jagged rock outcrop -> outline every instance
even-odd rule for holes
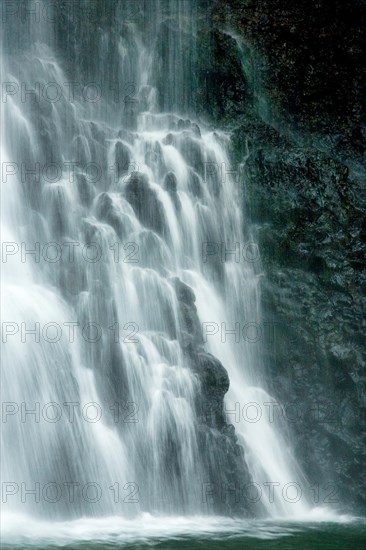
[[[163,207],[155,191],[150,187],[148,179],[146,175],[139,172],[133,172],[126,185],[125,192],[125,196],[127,200],[133,208],[138,218],[144,226],[153,230],[159,234],[163,234],[165,226],[165,217]]]
[[[198,417],[200,421],[199,442],[203,456],[206,456],[206,470],[207,480],[203,487],[203,497],[209,499],[216,513],[231,514],[243,513],[247,516],[253,514],[253,508],[240,494],[240,490],[247,484],[252,481],[245,461],[244,448],[238,444],[234,426],[226,421],[224,410],[224,397],[229,388],[230,383],[227,371],[218,359],[204,350],[201,327],[198,317],[193,290],[179,279],[175,278],[173,282],[179,306],[182,329],[179,337],[187,359],[191,368],[196,374],[200,383],[201,392],[197,397],[196,408]]]
[[[122,219],[113,202],[112,198],[109,194],[105,192],[100,194],[97,198],[95,208],[97,215],[101,221],[103,221],[111,225],[120,239],[123,239],[125,235],[125,232]]]
[[[217,0],[214,17],[218,41],[227,41],[228,34],[235,37],[230,46],[231,57],[221,56],[215,62],[233,60],[225,65],[231,79],[245,79],[250,92],[235,99],[236,110],[231,97],[217,96],[228,108],[229,116],[222,114],[220,119],[233,130],[234,165],[247,158],[243,172],[243,206],[256,228],[265,275],[262,281],[263,321],[276,324],[273,343],[263,346],[270,391],[284,406],[295,407],[298,415],[296,422],[289,422],[296,454],[311,483],[319,483],[324,493],[328,483],[335,487],[336,505],[359,513],[366,508],[362,487],[366,480],[366,353],[364,344],[366,296],[366,235],[365,231],[366,191],[365,89],[364,36],[365,5],[363,1],[353,2],[302,1],[294,4],[281,0]],[[243,62],[238,70],[237,58]]]

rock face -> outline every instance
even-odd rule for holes
[[[112,199],[108,193],[104,192],[99,195],[96,201],[96,212],[100,220],[105,222],[111,225],[120,239],[124,238],[125,234],[122,221],[120,216],[116,209]]]
[[[243,206],[256,228],[265,273],[262,290],[264,322],[275,323],[274,341],[263,347],[269,385],[273,395],[293,412],[295,407],[296,419],[288,422],[295,446],[295,453],[311,483],[319,483],[321,493],[319,502],[360,513],[366,510],[365,494],[362,489],[366,480],[366,350],[365,346],[366,274],[366,233],[365,226],[366,194],[365,73],[364,54],[365,2],[300,1],[292,4],[283,0],[218,0],[214,11],[216,52],[221,42],[227,42],[229,54],[216,56],[212,66],[224,63],[229,80],[247,83],[247,94],[226,97],[218,91],[211,91],[217,104],[227,105],[227,115],[213,109],[214,116],[233,129],[234,148],[233,163],[240,163],[247,157],[243,174]],[[333,498],[327,500],[328,487],[334,488]],[[236,38],[229,45],[228,35]],[[242,63],[238,70],[238,56]]]
[[[257,105],[267,106],[267,115],[283,127],[285,123],[300,132],[338,134],[358,124],[365,124],[365,97],[363,92],[366,70],[364,59],[366,10],[364,1],[298,0],[295,4],[284,0],[217,0],[215,16],[218,25],[237,35],[241,44],[246,78],[254,96],[258,99]],[[356,131],[355,140],[360,133]]]
[[[146,175],[139,172],[135,172],[130,176],[125,189],[125,194],[126,198],[133,208],[138,218],[144,226],[153,230],[162,235],[163,233],[165,225],[164,220],[164,210],[161,203],[154,190],[150,187],[148,179]]]
[[[203,456],[207,456],[205,473],[209,482],[203,484],[202,491],[202,498],[210,501],[214,511],[219,514],[243,514],[248,516],[253,514],[253,510],[243,498],[238,498],[240,489],[252,481],[245,460],[243,447],[237,444],[237,439],[234,426],[227,423],[224,412],[224,397],[229,388],[230,381],[226,370],[219,360],[204,350],[201,327],[195,304],[195,296],[193,290],[179,279],[175,278],[173,282],[179,306],[182,329],[179,336],[184,352],[192,369],[196,374],[200,383],[201,391],[196,403],[197,415],[200,421],[199,442]]]
[[[364,337],[366,325],[364,316],[366,281],[365,270],[366,249],[364,237],[364,218],[359,198],[364,193],[361,182],[350,178],[347,167],[334,158],[313,149],[309,150],[293,145],[263,146],[263,141],[260,149],[252,153],[247,164],[247,200],[253,221],[258,225],[258,238],[266,275],[262,289],[264,322],[276,323],[274,345],[265,350],[273,391],[284,404],[297,409],[298,420],[291,425],[299,456],[310,479],[324,487],[328,482],[336,485],[339,500],[354,505],[356,510],[364,506],[358,482],[365,477],[365,352]]]

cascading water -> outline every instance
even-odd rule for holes
[[[119,83],[133,83],[120,109],[103,96],[99,102],[69,98],[65,92],[54,102],[42,94],[66,89],[67,75],[55,53],[51,26],[43,20],[32,28],[30,48],[13,56],[6,50],[2,56],[2,81],[12,83],[3,103],[2,146],[3,185],[2,217],[6,259],[3,263],[3,359],[2,383],[4,404],[2,479],[10,484],[4,510],[55,519],[110,515],[134,516],[142,512],[189,515],[214,513],[215,509],[201,496],[204,483],[220,484],[221,464],[215,453],[219,443],[203,445],[202,428],[198,413],[204,390],[199,374],[188,360],[192,345],[202,357],[204,347],[229,371],[230,387],[225,398],[226,420],[234,424],[252,478],[261,488],[266,483],[277,483],[282,488],[289,482],[304,482],[286,439],[264,413],[256,423],[232,412],[252,402],[263,412],[272,400],[264,388],[259,346],[229,334],[224,343],[221,332],[201,341],[194,315],[193,288],[198,318],[204,326],[233,328],[238,321],[260,322],[260,263],[238,260],[230,253],[223,262],[218,250],[221,242],[229,249],[236,244],[254,241],[241,210],[237,183],[230,173],[219,179],[216,167],[229,167],[230,136],[180,116],[188,112],[189,84],[185,79],[189,53],[183,49],[183,35],[195,36],[189,2],[155,2],[148,12],[149,32],[121,17],[116,78]],[[162,58],[154,40],[163,27],[167,33],[166,44],[169,52],[166,96],[182,108],[175,113],[161,111],[155,75]],[[259,504],[252,506],[254,514],[276,516],[300,516],[309,509],[304,497],[295,503],[280,497],[271,502],[264,490]],[[100,72],[109,55],[110,37],[102,32],[99,39]],[[23,487],[35,489],[39,483],[40,499],[24,497]],[[37,92],[22,96],[22,85]],[[170,32],[166,22],[174,22],[175,34]],[[215,439],[219,429],[214,426],[209,431]],[[58,498],[59,487],[69,498]],[[189,322],[194,325],[190,335],[186,330]],[[37,254],[23,256],[26,248]],[[72,482],[75,497],[69,502]]]

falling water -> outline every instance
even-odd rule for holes
[[[7,165],[6,178],[2,177],[2,232],[7,254],[3,265],[3,321],[7,322],[3,353],[2,385],[6,416],[3,428],[2,480],[11,483],[5,510],[48,519],[111,515],[131,517],[142,512],[173,514],[210,514],[214,511],[202,497],[202,483],[213,480],[208,472],[220,474],[220,463],[209,470],[207,463],[216,461],[203,450],[197,408],[202,392],[200,378],[188,361],[186,339],[192,343],[182,320],[182,301],[179,294],[193,291],[201,328],[234,327],[236,322],[260,322],[260,264],[229,253],[223,260],[219,247],[255,242],[241,207],[238,182],[232,174],[220,175],[216,167],[230,167],[230,135],[204,125],[189,114],[189,56],[194,56],[195,27],[190,2],[154,2],[154,9],[145,6],[148,29],[126,18],[122,6],[118,37],[100,31],[96,53],[99,74],[104,73],[112,45],[118,53],[113,70],[124,87],[124,101],[117,105],[106,96],[94,101],[67,96],[65,85],[70,79],[56,52],[52,26],[44,20],[31,26],[29,46],[14,53],[9,50],[10,39],[2,55],[2,80],[14,84],[2,105],[2,166]],[[286,437],[264,413],[258,422],[251,422],[236,411],[253,402],[263,413],[273,398],[266,392],[259,345],[228,334],[224,343],[221,330],[202,343],[196,326],[197,349],[212,353],[228,371],[230,386],[225,398],[226,420],[235,427],[252,479],[260,486],[271,481],[283,488],[288,482],[304,483]],[[272,503],[263,490],[263,497],[252,513],[274,516],[300,516],[308,509],[304,497],[295,504],[278,497]],[[168,111],[160,99],[156,74],[160,65],[167,70],[164,96],[175,111]],[[37,482],[42,489],[51,483],[47,497],[22,499],[22,486],[35,489]],[[69,493],[71,481],[77,483],[74,500],[57,499],[57,486]],[[166,29],[164,64],[156,40],[161,28]],[[64,91],[56,102],[44,97],[43,90]],[[21,86],[37,91],[22,98]],[[193,46],[189,52],[184,47],[188,34]],[[90,484],[86,497],[81,490]],[[37,252],[24,256],[25,249]]]

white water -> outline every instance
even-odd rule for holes
[[[54,263],[29,256],[22,262],[20,250],[3,262],[2,319],[18,329],[3,342],[2,401],[20,408],[2,423],[2,479],[15,489],[3,504],[4,511],[48,520],[119,515],[129,519],[143,512],[166,514],[213,514],[212,506],[202,499],[202,485],[208,481],[219,484],[222,480],[209,478],[208,458],[200,445],[200,426],[195,407],[202,390],[181,346],[182,323],[173,281],[177,276],[194,290],[199,321],[233,328],[236,322],[260,322],[260,264],[228,257],[224,263],[218,253],[203,261],[202,248],[205,242],[225,243],[229,250],[236,243],[245,244],[253,240],[241,207],[237,183],[231,175],[219,178],[204,166],[211,162],[229,167],[230,135],[200,126],[200,136],[191,122],[182,130],[179,114],[158,112],[158,91],[150,84],[156,61],[153,44],[147,43],[136,24],[126,23],[121,32],[119,77],[123,83],[132,76],[137,94],[130,123],[103,98],[98,104],[63,97],[54,104],[41,98],[23,101],[18,93],[2,104],[2,162],[17,162],[18,172],[2,184],[3,241],[32,247],[50,242],[62,245],[62,259]],[[304,490],[306,483],[281,429],[264,414],[271,399],[264,389],[260,346],[229,335],[224,343],[220,332],[207,340],[206,349],[220,360],[229,373],[230,387],[224,402],[228,412],[255,402],[263,413],[255,424],[227,412],[227,422],[233,422],[253,480],[263,489],[265,482],[277,483],[280,489],[272,503],[265,489],[255,512],[264,516],[301,518],[310,510],[305,491],[296,503],[280,496],[284,486],[295,481]],[[3,56],[3,80],[28,84],[56,82],[62,90],[68,79],[52,47],[52,32],[42,27],[26,55]],[[139,217],[127,199],[131,170],[146,175],[149,202]],[[56,182],[42,174],[37,182],[30,176],[21,179],[21,162],[30,167],[54,162],[63,169]],[[58,422],[46,421],[42,411],[37,422],[30,414],[22,418],[22,402],[30,409],[53,402],[63,414]],[[103,411],[98,422],[85,421],[78,410],[92,401]],[[108,167],[115,165],[118,146],[129,156],[129,166],[117,177]],[[98,262],[87,261],[81,252],[86,243],[97,243],[103,255]],[[188,21],[187,3],[176,2],[171,12],[183,29]],[[102,337],[95,343],[86,342],[81,330],[89,323],[97,323]],[[62,328],[62,337],[52,344],[41,332],[51,322]],[[103,168],[101,177],[92,183],[84,165],[91,161]],[[177,195],[164,189],[164,177],[170,171],[176,175]],[[63,490],[59,501],[52,503],[54,487],[46,499],[42,491],[48,482]],[[98,484],[102,496],[93,503],[93,488],[87,499],[81,490],[89,483]],[[22,322],[32,329],[39,322],[40,342],[29,334],[22,340]],[[168,62],[172,68],[179,66],[180,45],[175,43]],[[178,101],[181,76],[176,67],[177,79],[167,83]],[[111,407],[124,407],[124,417],[135,421],[115,421]],[[78,403],[73,422],[67,417],[65,403]],[[75,261],[70,261],[64,243],[76,242]],[[72,504],[64,483],[79,483]],[[39,502],[23,491],[38,485],[41,493]],[[64,163],[78,162],[76,178],[70,177]],[[122,260],[116,262],[116,243],[134,243],[121,251]],[[72,342],[66,323],[79,322]],[[155,9],[150,32],[157,30],[160,15]],[[104,35],[97,55],[107,54]],[[213,471],[220,475],[212,448]],[[115,483],[121,490],[116,503]],[[138,61],[132,68],[128,60],[133,58]],[[117,322],[120,334],[115,342]]]
[[[253,521],[246,521],[219,516],[214,517],[192,516],[165,516],[158,518],[147,513],[141,515],[134,520],[117,517],[96,518],[92,521],[85,518],[71,522],[62,522],[54,523],[38,521],[31,521],[25,516],[8,516],[6,524],[2,530],[2,539],[4,544],[9,543],[29,547],[51,544],[62,547],[68,544],[82,543],[97,544],[115,544],[120,547],[132,544],[145,544],[149,545],[166,540],[179,544],[179,540],[200,539],[208,544],[214,539],[225,542],[243,537],[270,541],[279,538],[290,537],[299,533],[306,532],[310,525],[312,531],[321,530],[325,524],[336,522],[345,526],[357,525],[364,527],[364,520],[345,515],[337,516],[323,509],[315,509],[313,513],[307,514],[306,518],[298,518],[296,523],[279,518],[271,520]],[[19,534],[19,524],[23,526]]]

